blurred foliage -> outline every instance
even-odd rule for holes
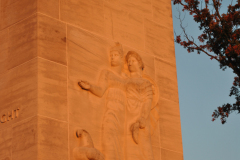
[[[226,123],[227,119],[231,113],[235,112],[240,113],[240,27],[239,29],[240,21],[240,0],[233,2],[228,6],[226,13],[219,14],[221,13],[219,11],[223,0],[205,0],[201,1],[197,0],[172,0],[174,5],[181,5],[183,8],[179,13],[180,26],[184,32],[180,35],[176,35],[175,41],[182,46],[187,49],[189,53],[197,51],[198,54],[203,53],[210,57],[210,59],[218,61],[221,69],[224,70],[227,68],[230,68],[236,76],[233,81],[233,86],[231,87],[229,96],[234,96],[236,101],[234,104],[227,103],[220,106],[213,112],[212,117],[212,121],[220,117],[222,124]],[[199,24],[199,29],[203,32],[199,35],[197,41],[191,36],[187,34],[186,29],[182,24],[183,19],[181,19],[180,12],[186,12],[193,16],[194,21]]]

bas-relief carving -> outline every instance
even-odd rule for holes
[[[100,76],[99,81],[97,85],[91,84],[85,81],[80,81],[79,84],[80,87],[89,91],[97,96],[102,97],[107,90],[106,103],[107,110],[103,118],[102,129],[102,150],[105,156],[106,160],[114,159],[115,160],[123,158],[123,151],[124,134],[125,114],[126,97],[124,88],[125,86],[125,80],[126,76],[123,72],[123,68],[124,64],[123,59],[123,52],[122,48],[120,44],[116,44],[116,47],[111,48],[110,52],[111,70],[102,70]]]
[[[94,149],[94,145],[92,139],[90,135],[87,131],[82,129],[78,129],[76,132],[76,136],[80,139],[79,142],[79,146],[74,149],[73,153],[76,160],[104,160],[104,156],[103,155],[100,151],[95,148]]]
[[[103,117],[102,126],[102,152],[104,155],[106,160],[121,160],[125,159],[150,160],[154,160],[151,142],[151,133],[154,129],[154,121],[150,120],[151,109],[155,107],[158,100],[158,90],[154,81],[147,76],[143,74],[144,64],[139,54],[133,51],[129,51],[126,56],[125,59],[128,69],[128,73],[124,73],[124,59],[122,45],[116,42],[116,45],[110,49],[110,54],[111,70],[102,70],[99,79],[98,84],[91,84],[87,81],[82,80],[78,83],[81,88],[90,92],[98,97],[102,97],[106,91],[106,104],[107,110]]]
[[[153,155],[151,143],[151,139],[150,116],[150,112],[152,107],[153,97],[153,90],[152,85],[150,81],[142,77],[142,72],[144,68],[143,62],[140,56],[135,52],[129,51],[126,56],[126,60],[130,74],[130,76],[127,81],[126,86],[127,109],[126,123],[127,126],[126,131],[126,149],[125,153],[128,159],[136,159],[137,154],[138,159],[149,160],[154,160]],[[132,137],[133,141],[129,141]],[[133,140],[135,143],[134,145]]]

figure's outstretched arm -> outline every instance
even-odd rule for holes
[[[107,77],[106,77],[107,75],[105,71],[101,71],[103,72],[101,73],[99,81],[97,85],[90,84],[90,83],[86,81],[82,81],[78,82],[78,84],[81,88],[89,91],[93,94],[99,97],[102,97],[106,91],[108,87]]]
[[[90,89],[89,90],[90,92],[99,97],[102,97],[107,89],[107,85],[102,85],[98,86],[92,85]]]

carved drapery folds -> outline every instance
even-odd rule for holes
[[[117,43],[110,50],[110,59],[111,69],[102,70],[100,76],[98,84],[92,84],[87,81],[82,80],[78,83],[81,88],[90,92],[98,97],[102,97],[106,93],[106,107],[107,109],[103,117],[102,124],[102,134],[101,138],[102,144],[101,152],[94,148],[90,135],[85,131],[81,129],[78,133],[84,142],[82,146],[74,149],[74,153],[76,160],[84,160],[87,158],[97,160],[96,158],[103,160],[103,154],[106,160],[117,160],[132,159],[145,160],[154,160],[151,142],[151,135],[154,131],[155,124],[158,118],[157,114],[152,113],[158,101],[158,88],[155,82],[148,76],[143,74],[144,66],[143,60],[139,54],[133,51],[128,52],[124,61],[123,50],[121,44]],[[128,73],[124,72],[123,66],[126,61]],[[89,156],[95,156],[94,158]]]

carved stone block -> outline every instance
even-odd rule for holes
[[[37,55],[37,15],[35,14],[18,23],[14,25],[9,28],[9,40],[8,45],[9,43],[8,59],[7,57],[8,65],[8,69],[11,69],[36,57]]]
[[[9,160],[11,159],[12,147],[12,128],[7,128],[9,129],[4,129],[0,131],[0,157],[3,159]]]
[[[58,0],[38,0],[38,8],[39,12],[54,18],[59,19],[60,13],[60,3],[59,5],[60,1]]]
[[[2,29],[10,26],[19,21],[24,19],[37,12],[37,0],[1,0],[0,11],[1,9],[0,27],[0,29]]]
[[[8,44],[9,34],[8,29],[3,29],[5,30],[0,31],[0,37],[4,37],[6,38],[1,38],[0,41],[0,74],[1,74],[7,70],[7,64],[8,48]]]
[[[183,160],[182,146],[176,70],[171,12],[171,1],[160,0],[42,0],[0,0],[0,152],[0,159],[9,160],[133,160]]]

